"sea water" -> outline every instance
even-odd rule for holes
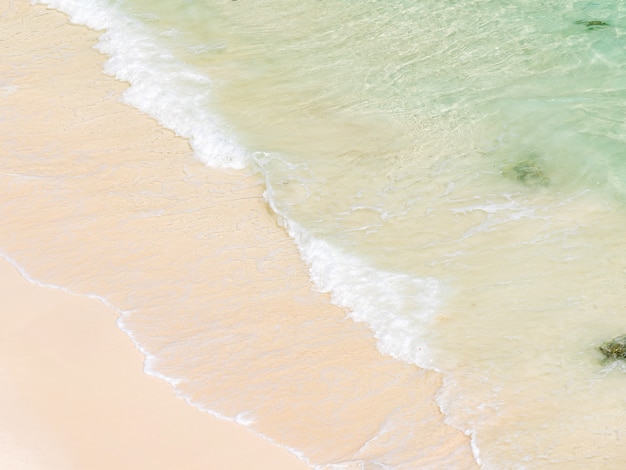
[[[353,319],[368,324],[382,354],[441,372],[446,380],[437,400],[447,422],[471,436],[475,459],[485,468],[616,468],[625,463],[626,369],[620,362],[603,361],[598,345],[626,332],[624,309],[626,210],[626,4],[616,1],[459,0],[455,1],[329,0],[52,0],[43,2],[70,13],[74,21],[105,31],[99,47],[111,57],[107,71],[132,84],[124,99],[190,140],[197,157],[210,166],[254,169],[265,180],[267,202],[296,242],[318,288],[330,292],[334,303],[346,308]]]

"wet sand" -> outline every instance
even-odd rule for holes
[[[3,49],[0,77],[0,251],[15,261],[33,280],[104,299],[122,314],[121,323],[149,358],[146,367],[150,374],[171,377],[179,392],[197,406],[233,418],[282,445],[302,451],[312,466],[339,463],[357,468],[361,461],[384,461],[395,468],[472,468],[474,464],[467,436],[445,425],[434,401],[442,377],[379,355],[369,330],[346,319],[346,313],[330,304],[328,296],[315,291],[294,245],[264,203],[260,179],[246,172],[209,170],[195,160],[187,143],[133,108],[119,102],[127,85],[101,73],[106,58],[92,48],[99,34],[68,22],[65,15],[20,1],[0,0],[0,38]],[[27,327],[3,309],[1,319],[18,335],[2,347],[3,390],[10,415],[0,433],[22,459],[48,459],[66,469],[65,462],[78,462],[78,468],[129,468],[121,462],[138,462],[138,468],[174,468],[167,459],[193,458],[179,468],[238,468],[235,463],[217,466],[214,460],[252,455],[254,446],[264,447],[253,468],[301,468],[305,464],[238,425],[215,420],[174,397],[168,384],[140,373],[140,355],[128,338],[114,329],[112,312],[94,300],[29,285],[32,294],[5,288],[6,299],[34,300],[55,294],[82,305],[47,314],[35,305],[15,304],[32,323]],[[117,431],[121,418],[134,440],[117,453]],[[82,391],[60,377],[86,376]],[[153,421],[152,398],[157,409],[170,410],[162,421]],[[233,432],[232,447],[211,437]],[[131,401],[116,409],[121,394]],[[81,416],[81,424],[75,424],[69,416]],[[55,359],[58,373],[46,361]],[[77,411],[78,401],[90,411]]]
[[[115,324],[116,313],[98,300],[36,285],[23,279],[14,267],[2,259],[0,263],[0,294],[2,301],[0,312],[0,456],[0,468],[19,470],[118,469],[243,469],[259,468],[291,470],[310,468],[294,455],[253,434],[241,426],[203,413],[176,397],[168,383],[142,373],[143,357]]]

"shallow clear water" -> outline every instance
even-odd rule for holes
[[[134,84],[125,98],[192,141],[198,157],[212,166],[251,166],[265,178],[267,200],[296,240],[318,286],[333,293],[333,300],[370,326],[382,352],[408,362],[442,371],[447,379],[438,401],[449,422],[472,436],[477,459],[486,468],[600,468],[625,462],[624,440],[626,369],[619,363],[602,363],[597,345],[626,331],[621,288],[626,278],[623,255],[626,226],[626,123],[626,6],[623,2],[519,1],[504,5],[496,1],[411,2],[290,0],[186,1],[129,0],[88,3],[48,2],[74,11],[76,21],[108,29],[101,48],[113,56],[108,70]]]

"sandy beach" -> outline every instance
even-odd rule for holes
[[[295,469],[308,467],[302,460],[235,423],[217,419],[176,398],[170,385],[142,372],[142,355],[113,322],[121,312],[121,324],[148,358],[146,372],[170,378],[180,394],[195,405],[239,422],[285,447],[300,450],[311,466],[354,465],[393,453],[393,468],[474,468],[468,437],[446,425],[434,401],[442,377],[380,355],[369,329],[353,322],[323,294],[315,291],[295,246],[264,203],[260,178],[246,172],[211,170],[194,159],[188,143],[143,114],[120,102],[127,85],[101,73],[106,58],[93,48],[99,33],[71,24],[63,14],[24,1],[0,0],[0,221],[0,252],[15,262],[30,278],[82,296],[29,284],[6,262],[0,263],[0,289],[2,293],[0,363],[1,397],[0,451],[11,468],[215,468]],[[86,295],[105,299],[115,310]]]
[[[240,426],[200,412],[176,397],[168,384],[142,372],[143,357],[115,324],[116,313],[97,300],[33,284],[22,278],[14,267],[3,260],[0,264],[0,291],[3,299],[0,314],[0,423],[0,467],[9,469],[169,469],[173,468],[204,469],[233,468],[304,469],[309,467],[292,454],[253,434]]]

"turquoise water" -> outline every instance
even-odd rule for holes
[[[100,48],[112,56],[107,71],[134,84],[124,98],[191,141],[197,157],[211,167],[251,167],[265,179],[267,201],[296,241],[318,287],[331,292],[334,302],[348,309],[352,317],[369,325],[382,353],[443,373],[446,379],[437,401],[450,424],[471,435],[476,459],[485,468],[614,468],[625,461],[624,440],[626,369],[619,363],[603,363],[596,346],[626,331],[621,289],[626,279],[626,262],[623,257],[626,222],[626,89],[626,6],[623,2],[455,1],[450,2],[277,0],[273,1],[94,1],[45,2],[71,12],[75,21],[106,30]]]

